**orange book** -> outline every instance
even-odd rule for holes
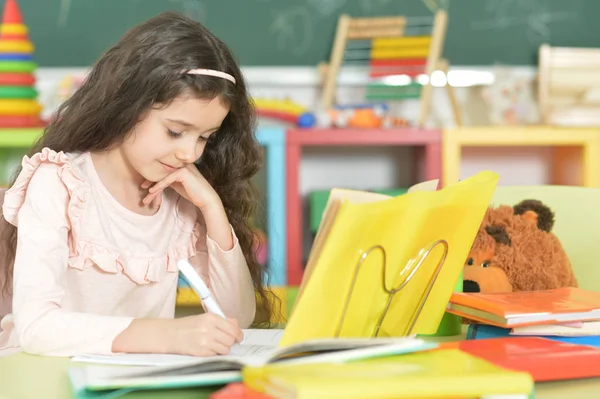
[[[447,308],[448,312],[473,320],[488,324],[506,328],[530,325],[549,324],[557,324],[576,321],[587,321],[600,319],[600,293],[585,290],[577,288],[568,287],[551,290],[502,293],[453,293]]]
[[[439,349],[450,348],[455,348],[488,361],[498,366],[515,371],[523,371],[529,373],[535,382],[565,380],[572,379],[600,377],[600,348],[563,342],[539,337],[504,337],[476,340],[468,340],[441,344]]]

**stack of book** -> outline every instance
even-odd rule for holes
[[[529,372],[536,382],[600,377],[600,293],[571,287],[557,289],[522,292],[498,293],[453,293],[446,310],[469,321],[466,340],[448,345],[510,369]]]
[[[565,342],[576,343],[600,347],[600,293],[585,290],[578,288],[567,287],[559,289],[523,292],[499,293],[454,293],[451,297],[447,311],[472,321],[467,332],[467,338],[472,339],[506,336],[532,336],[545,337]]]

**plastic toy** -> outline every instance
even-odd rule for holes
[[[16,0],[6,0],[4,7],[2,23],[0,27],[0,128],[29,127],[35,127],[43,125],[40,116],[42,108],[37,99],[38,93],[35,87],[36,80],[34,74],[37,66],[32,57],[34,47],[28,36],[28,28],[24,25],[21,13]]]
[[[282,100],[270,99],[254,99],[258,115],[262,117],[280,120],[283,121],[298,125],[299,118],[309,111],[304,107],[296,103],[289,99]],[[306,122],[307,118],[306,115],[303,119],[304,123]]]
[[[79,88],[83,83],[86,77],[86,74],[76,74],[74,75],[68,75],[63,78],[59,83],[56,94],[58,100],[60,104],[65,101],[71,97]]]
[[[316,122],[316,118],[314,114],[310,112],[305,112],[298,117],[297,121],[297,125],[302,128],[310,128],[315,126]]]
[[[403,119],[392,116],[386,104],[364,104],[353,106],[337,106],[317,113],[316,121],[316,125],[323,128],[335,127],[340,128],[389,128],[409,126],[409,122]]]

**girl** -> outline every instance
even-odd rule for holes
[[[200,24],[176,13],[164,13],[132,29],[99,59],[81,88],[58,109],[56,116],[24,162],[4,199],[1,241],[6,247],[3,269],[5,294],[13,293],[12,312],[1,321],[0,348],[17,348],[29,353],[62,356],[84,353],[109,354],[117,352],[173,353],[202,356],[228,353],[231,346],[242,338],[241,328],[269,320],[271,299],[263,285],[263,273],[252,252],[253,234],[250,223],[254,203],[250,183],[260,164],[260,148],[253,137],[254,114],[240,70],[227,47]],[[211,313],[173,319],[178,276],[177,261],[187,257],[207,283],[227,319]],[[256,293],[263,309],[256,313]]]

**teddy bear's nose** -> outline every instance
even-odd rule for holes
[[[478,283],[474,281],[470,280],[464,280],[463,283],[463,292],[480,292],[480,287]]]

